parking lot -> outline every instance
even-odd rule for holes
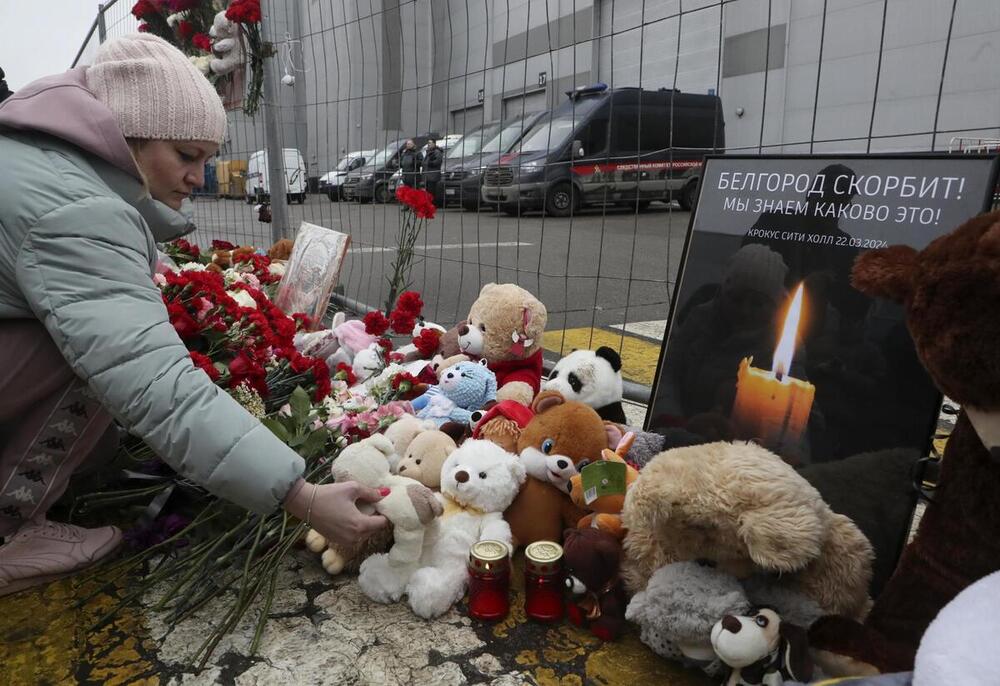
[[[440,209],[419,241],[411,287],[422,292],[428,317],[448,325],[464,317],[483,283],[491,281],[514,281],[538,295],[549,309],[549,331],[576,331],[573,345],[589,345],[595,336],[579,340],[581,330],[619,331],[627,323],[629,331],[654,340],[660,335],[669,309],[671,287],[680,264],[690,213],[657,202],[641,213],[616,207],[588,209],[570,219],[551,218],[535,213],[517,218],[490,211],[466,212],[458,208]],[[351,234],[352,246],[340,278],[348,296],[375,306],[384,299],[400,218],[400,206],[332,202],[322,195],[309,195],[304,205],[289,205],[290,225],[297,228],[303,220]],[[208,244],[213,237],[265,246],[270,243],[271,225],[258,222],[254,208],[238,200],[196,199],[197,242]]]

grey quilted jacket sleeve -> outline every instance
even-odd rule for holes
[[[142,438],[174,469],[220,497],[262,514],[273,510],[304,471],[304,461],[200,371],[194,367],[186,349],[172,327],[158,288],[151,282],[150,259],[155,247],[137,211],[125,202],[105,197],[90,197],[64,206],[41,217],[27,234],[18,255],[15,277],[36,316],[45,326],[76,374],[86,382],[106,409],[132,433]]]

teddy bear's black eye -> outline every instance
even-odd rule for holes
[[[421,459],[417,459],[414,463],[418,465],[421,464]]]
[[[479,478],[483,479],[487,478],[487,473],[485,472],[480,472],[479,474]]]
[[[758,615],[755,619],[755,623],[759,626],[763,628],[768,626],[769,622],[768,618],[762,615]]]
[[[551,438],[547,438],[542,442],[541,447],[541,451],[545,454],[550,454],[554,446],[554,442]]]
[[[479,327],[482,332],[486,332],[486,328],[485,324],[480,324]]]

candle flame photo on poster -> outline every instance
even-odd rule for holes
[[[807,427],[815,395],[815,387],[809,382],[794,378],[790,374],[803,307],[804,287],[799,283],[787,312],[770,371],[753,367],[753,357],[743,358],[738,368],[736,395],[730,418],[739,438],[752,440],[794,462],[800,451]]]

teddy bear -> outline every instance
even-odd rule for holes
[[[517,547],[541,540],[559,541],[564,529],[572,527],[587,513],[571,501],[568,488],[571,477],[578,472],[578,467],[599,459],[604,448],[617,445],[622,436],[612,424],[603,422],[593,409],[581,403],[566,400],[557,391],[542,391],[530,406],[534,414],[517,438],[516,450],[529,476],[517,497],[504,516],[509,521]],[[490,426],[481,424],[476,428],[485,430]]]
[[[330,466],[335,482],[352,480],[373,488],[389,488],[389,493],[373,505],[359,504],[359,510],[383,514],[392,525],[391,536],[394,542],[386,555],[389,564],[396,566],[413,565],[420,559],[426,527],[443,511],[433,491],[414,479],[390,473],[389,456],[394,453],[392,442],[382,434],[375,435],[344,448]],[[329,574],[340,574],[347,562],[374,550],[384,549],[385,535],[381,532],[349,549],[336,546],[327,547],[322,554],[322,564]],[[306,536],[306,546],[315,552],[323,550],[327,543],[323,536],[311,529]]]
[[[863,619],[871,604],[867,590],[872,575],[872,545],[848,517],[833,512],[813,486],[775,454],[753,443],[715,443],[664,451],[645,466],[626,496],[621,520],[628,531],[624,540],[625,558],[621,572],[630,591],[642,591],[656,569],[672,561],[706,560],[740,580],[758,574],[773,576],[773,585],[795,590],[816,601],[823,611]]]
[[[841,617],[823,617],[810,628],[810,642],[824,671],[839,675],[912,670],[915,652],[926,629],[938,612],[971,583],[1000,569],[1000,402],[1000,320],[995,311],[1000,298],[1000,211],[972,218],[952,232],[936,239],[920,252],[902,245],[864,253],[857,258],[852,274],[853,285],[861,292],[901,303],[920,360],[939,389],[963,407],[947,443],[936,486],[912,541],[906,546],[895,571],[863,624]]]
[[[498,387],[497,400],[511,399],[528,406],[540,389],[542,374],[542,335],[546,326],[547,314],[545,306],[528,291],[514,284],[500,284],[490,283],[483,286],[477,299],[471,306],[467,322],[458,329],[459,352],[475,357],[489,360],[490,369],[496,373]]]
[[[578,521],[577,528],[596,528],[611,534],[621,541],[625,535],[620,515],[623,506],[627,489],[631,487],[638,478],[638,471],[624,460],[634,440],[634,434],[628,432],[619,443],[615,450],[605,448],[602,452],[601,460],[590,464],[597,464],[602,461],[624,464],[625,470],[624,486],[626,490],[620,493],[599,494],[583,488],[583,473],[577,473],[570,478],[569,491],[573,504],[590,512]]]
[[[467,562],[470,549],[479,540],[496,540],[511,546],[511,530],[501,515],[514,499],[526,477],[523,466],[517,458],[489,441],[467,440],[447,458],[442,468],[441,491],[437,496],[445,512],[428,528],[419,562],[415,569],[393,566],[387,555],[373,555],[362,563],[359,581],[362,591],[374,601],[384,603],[398,601],[405,592],[412,610],[420,618],[433,618],[443,614],[464,595],[467,583]]]
[[[455,441],[448,435],[440,431],[434,430],[418,433],[409,444],[399,461],[396,470],[399,475],[415,479],[424,485],[434,489],[440,488],[441,470],[446,459],[457,447]]]
[[[625,627],[626,594],[618,573],[622,557],[621,543],[615,536],[595,528],[565,530],[563,538],[563,558],[568,588],[573,599],[567,606],[567,616],[576,625],[586,625],[594,635],[606,641],[613,640],[619,636]]]
[[[213,73],[221,76],[235,71],[244,61],[239,35],[240,30],[238,25],[226,17],[226,11],[220,11],[215,16],[209,34],[212,39],[212,51],[215,57],[210,61],[210,68]]]
[[[727,669],[715,653],[711,641],[711,630],[721,616],[747,614],[753,607],[766,606],[777,609],[785,618],[799,626],[807,626],[823,613],[815,602],[799,593],[773,585],[766,577],[751,577],[741,581],[706,561],[680,561],[666,564],[655,571],[646,586],[632,597],[626,609],[625,618],[639,626],[641,641],[662,657],[702,671],[713,677],[720,677]]]
[[[294,239],[283,238],[275,242],[267,251],[267,255],[272,261],[277,260],[289,260],[293,251],[294,243]]]
[[[410,414],[405,414],[383,430],[383,434],[392,442],[397,458],[405,455],[411,442],[422,432],[437,430],[435,423],[429,420],[421,420]]]
[[[446,370],[442,375],[438,386],[432,387],[429,391],[411,402],[418,418],[432,420],[439,426],[449,421],[470,424],[472,412],[479,409],[488,402],[496,399],[497,383],[495,375],[488,367],[485,359],[478,362],[461,362]]]
[[[780,686],[789,680],[809,681],[813,675],[813,664],[809,652],[806,630],[787,621],[771,608],[758,608],[746,617],[726,614],[712,627],[711,640],[714,651],[732,671],[723,686]]]
[[[622,362],[618,352],[607,346],[602,346],[594,350],[575,350],[559,360],[542,385],[544,390],[556,390],[562,393],[565,398],[582,402],[594,408],[603,419],[621,424],[627,423],[622,403],[623,393]]]

